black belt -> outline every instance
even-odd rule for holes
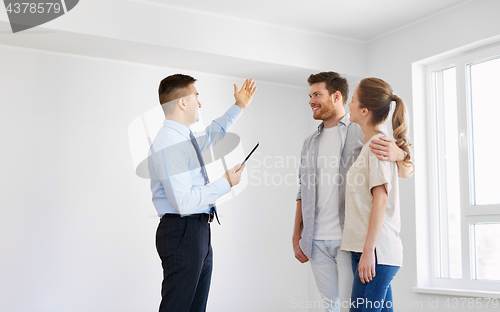
[[[213,221],[214,217],[214,215],[213,214],[201,213],[202,214],[197,214],[185,215],[184,217],[188,217],[197,219],[201,221],[209,223]],[[171,218],[178,218],[183,217],[179,214],[172,214],[168,213],[164,215],[163,214],[162,218],[166,217]]]

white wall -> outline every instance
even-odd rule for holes
[[[500,21],[497,14],[500,10],[500,1],[490,0],[476,0],[420,22],[371,42],[367,45],[368,63],[368,76],[380,77],[388,82],[409,107],[409,113],[412,118],[413,107],[419,107],[429,104],[422,101],[413,102],[414,96],[412,92],[412,63],[496,36],[500,35]],[[412,292],[411,288],[417,286],[416,237],[416,210],[424,210],[425,206],[415,207],[415,198],[424,194],[415,194],[415,179],[424,174],[421,170],[423,159],[415,158],[416,166],[415,178],[407,180],[401,180],[402,231],[401,235],[403,240],[405,257],[404,266],[398,273],[393,284],[395,302],[399,301],[409,307],[422,302],[424,309],[428,307],[429,301],[434,302],[438,300],[442,309],[445,300],[453,297],[418,294]],[[413,149],[419,151],[425,148],[425,141],[420,140],[414,144]],[[410,137],[425,137],[425,133],[414,133],[412,124]],[[403,308],[398,311],[421,311],[414,308]],[[493,308],[482,308],[476,310],[487,311],[493,311]],[[458,311],[467,311],[471,310],[466,307]]]
[[[498,34],[500,1],[477,0],[365,44],[264,25],[255,25],[243,20],[220,20],[220,16],[201,16],[195,12],[172,11],[171,7],[153,7],[159,14],[154,19],[133,0],[119,7],[115,0],[82,2],[66,16],[44,25],[44,31],[0,37],[0,43],[100,57],[90,58],[0,46],[0,92],[1,96],[0,135],[3,149],[0,205],[0,311],[155,311],[160,298],[161,266],[153,244],[157,221],[151,199],[148,182],[135,176],[128,143],[128,126],[135,117],[157,105],[156,90],[160,79],[174,72],[193,74],[199,80],[197,87],[203,97],[203,120],[208,121],[222,114],[232,101],[232,83],[241,83],[242,79],[206,73],[221,73],[216,68],[226,58],[236,65],[240,60],[251,61],[244,67],[232,66],[233,76],[244,77],[246,68],[258,64],[291,66],[301,72],[332,70],[355,76],[378,76],[388,81],[411,108],[425,103],[412,103],[412,63]],[[301,265],[292,257],[291,236],[297,187],[280,182],[279,178],[297,174],[293,161],[278,169],[277,162],[288,157],[298,157],[303,139],[316,127],[307,104],[307,87],[303,76],[304,88],[267,82],[264,74],[254,101],[231,131],[241,136],[246,152],[257,139],[262,143],[258,153],[248,165],[249,185],[237,198],[221,205],[222,226],[212,226],[215,261],[208,311],[307,311],[290,308],[292,302],[317,300],[318,296],[308,265]],[[401,182],[405,263],[394,283],[395,300],[406,304],[446,298],[412,293],[410,289],[416,285],[415,201],[414,179]],[[217,59],[211,66],[174,69],[174,64],[189,64],[189,58],[177,58],[185,54],[208,62]],[[177,35],[169,31],[183,19],[195,23],[183,33],[192,33],[193,37]],[[245,38],[234,37],[238,29],[250,29],[251,45],[245,46]],[[107,60],[110,58],[162,65],[152,66]],[[6,14],[0,16],[0,29],[6,26]],[[263,161],[265,156],[273,168],[265,168]],[[171,40],[157,40],[166,36]]]
[[[135,176],[129,147],[128,126],[135,117],[157,105],[157,87],[161,78],[181,70],[140,65],[0,46],[0,92],[2,100],[0,119],[2,150],[2,171],[0,203],[0,311],[38,311],[155,311],[160,299],[161,267],[154,245],[155,232],[158,221],[152,204],[148,181]],[[311,112],[307,104],[307,89],[258,81],[258,90],[253,102],[231,131],[239,135],[247,153],[257,139],[261,144],[258,155],[248,165],[248,173],[253,172],[246,189],[234,199],[219,206],[222,226],[213,225],[214,271],[208,311],[289,311],[291,299],[304,301],[308,299],[309,267],[298,263],[293,256],[291,237],[295,206],[297,168],[293,162],[283,168],[267,168],[257,165],[268,155],[268,165],[288,156],[298,158]],[[202,117],[207,121],[219,116],[233,103],[233,83],[242,84],[242,79],[187,71],[200,80],[196,84],[203,100]],[[290,176],[288,184],[269,178],[267,187],[263,182],[266,175]]]
[[[237,198],[219,206],[223,226],[213,226],[213,242],[215,253],[214,273],[209,301],[209,311],[281,311],[289,311],[291,306],[320,300],[308,263],[301,266],[292,254],[291,237],[294,218],[298,159],[303,140],[314,128],[308,103],[307,75],[324,70],[334,70],[353,76],[363,76],[366,70],[365,44],[319,34],[133,0],[93,0],[81,2],[67,15],[20,34],[11,34],[6,13],[0,9],[0,92],[5,113],[0,117],[1,137],[6,150],[0,158],[6,164],[2,178],[3,193],[0,197],[0,247],[3,252],[0,261],[0,310],[13,311],[130,311],[155,310],[160,298],[161,266],[154,247],[154,236],[158,220],[152,205],[148,182],[135,176],[129,149],[128,126],[136,117],[157,105],[156,92],[160,79],[175,72],[192,73],[199,80],[197,87],[201,94],[203,120],[208,121],[222,114],[232,101],[232,84],[249,74],[258,79],[259,89],[253,104],[232,130],[240,136],[247,152],[257,140],[262,144],[248,165],[249,185]]]

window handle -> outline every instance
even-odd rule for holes
[[[459,138],[459,147],[461,150],[464,145],[465,147],[465,135],[462,131],[462,133],[460,133]]]

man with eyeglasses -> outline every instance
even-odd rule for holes
[[[220,178],[213,182],[209,182],[201,152],[222,139],[227,131],[250,103],[256,90],[255,82],[247,79],[240,90],[234,84],[234,95],[236,102],[224,115],[214,120],[203,132],[195,134],[188,128],[199,120],[199,111],[201,104],[198,100],[198,93],[194,85],[195,79],[189,75],[175,74],[162,79],[159,88],[159,100],[165,115],[165,120],[150,149],[148,160],[153,204],[161,218],[156,235],[156,247],[162,262],[163,278],[159,312],[205,311],[210,287],[212,268],[212,254],[210,224],[214,218],[218,219],[215,204],[216,199],[227,193],[240,182],[242,171],[239,164],[230,169]]]

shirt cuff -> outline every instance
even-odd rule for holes
[[[230,192],[231,188],[230,184],[229,183],[225,177],[222,177],[217,180],[211,183],[212,185],[216,186],[216,188],[218,192],[219,197],[220,197]]]

